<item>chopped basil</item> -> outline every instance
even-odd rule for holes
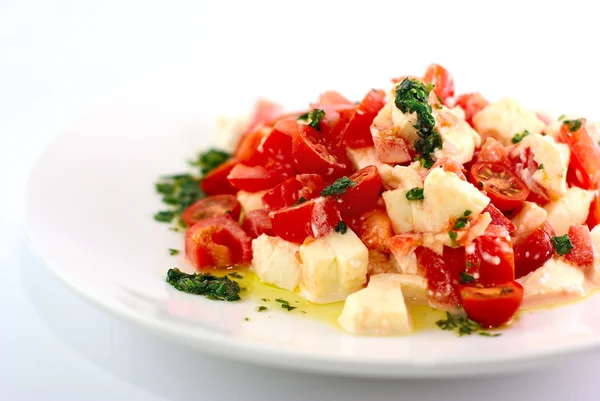
[[[344,234],[346,233],[348,228],[346,223],[342,222],[344,221],[339,221],[335,228],[335,232],[342,233],[340,234]]]
[[[481,331],[481,327],[478,323],[471,320],[464,314],[456,314],[454,315],[449,312],[446,312],[446,319],[438,320],[435,324],[443,330],[454,331],[456,330],[459,336],[470,335],[476,333],[483,336],[492,337],[497,337],[501,335],[501,333],[492,333]]]
[[[544,168],[544,164],[543,163],[538,166],[538,170],[543,170]]]
[[[297,117],[297,120],[303,121],[307,121],[309,118],[309,112],[302,114]]]
[[[249,317],[245,317],[244,319],[245,321],[249,321],[250,320]]]
[[[465,213],[464,211],[463,216],[467,217],[472,214],[472,211],[470,210],[465,210]]]
[[[344,194],[348,187],[353,187],[357,183],[347,177],[343,177],[338,179],[334,183],[327,187],[321,192],[321,196],[329,196]]]
[[[229,276],[237,279],[242,279],[245,277],[243,276],[237,272],[232,272],[234,273],[230,273]]]
[[[423,200],[424,198],[423,191],[425,190],[422,188],[415,187],[406,192],[406,196],[407,200]]]
[[[297,202],[296,202],[292,205],[298,205],[303,203],[307,201],[306,198],[302,197],[300,197]]]
[[[172,211],[164,210],[166,211],[160,211],[158,212],[154,215],[154,219],[159,222],[171,222],[173,219],[175,215],[176,214]]]
[[[180,252],[179,250],[175,249],[169,248],[169,254],[172,256],[178,255]]]
[[[528,131],[529,130],[524,130],[524,132],[515,134],[512,139],[512,143],[515,144],[521,142],[524,138],[530,134]]]
[[[570,132],[574,132],[578,131],[581,127],[582,125],[582,121],[579,119],[575,119],[577,120],[567,120],[563,121],[563,123],[567,128]]]
[[[179,217],[178,223],[182,227],[186,227],[181,219],[181,215],[184,209],[193,203],[205,196],[199,185],[200,179],[188,174],[180,174],[176,175],[162,177],[160,181],[155,184],[156,191],[163,196],[162,201],[172,209],[160,211],[153,216],[155,220],[161,222],[172,222],[174,218]]]
[[[551,238],[551,241],[555,250],[558,255],[564,255],[569,253],[573,249],[573,245],[569,238],[568,234],[561,236],[556,236]]]
[[[558,117],[558,121],[562,121],[566,119],[567,117],[567,115],[566,114],[562,114]]]
[[[308,125],[316,129],[316,130],[320,130],[319,125],[322,119],[325,115],[325,114],[324,110],[320,109],[313,109],[312,111],[308,113],[308,119],[310,119],[310,121]]]
[[[230,158],[230,154],[226,152],[219,150],[213,148],[203,153],[199,154],[197,159],[188,163],[192,166],[199,167],[202,175],[205,175],[219,166],[225,162]]]
[[[291,311],[297,308],[297,307],[289,305],[289,301],[282,299],[279,298],[275,300],[275,301],[281,304],[281,307],[288,310],[289,311]]]
[[[448,236],[449,236],[451,240],[451,244],[454,246],[457,238],[457,233],[453,231],[449,231],[451,232],[448,232]]]
[[[476,280],[475,279],[473,275],[463,272],[460,273],[460,278],[461,284],[467,284],[472,282]]]
[[[469,221],[468,218],[463,216],[464,217],[461,217],[457,218],[453,227],[455,229],[457,229],[464,228]]]
[[[239,293],[241,289],[238,283],[230,279],[226,276],[219,277],[209,274],[205,274],[199,273],[189,274],[182,272],[178,269],[168,269],[166,281],[180,291],[198,295],[203,295],[210,299],[217,300],[232,301],[236,301],[240,299]]]
[[[265,306],[261,306],[263,305],[259,306],[257,310],[258,312],[262,312],[267,310],[267,307]]]

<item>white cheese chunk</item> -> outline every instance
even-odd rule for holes
[[[329,303],[344,300],[348,295],[360,290],[366,281],[368,262],[368,249],[351,229],[344,234],[333,232],[317,239],[307,241],[300,247],[299,252],[302,265],[302,280],[300,284],[301,295],[309,301],[317,303]]]
[[[413,274],[391,274],[378,274],[370,277],[369,286],[378,286],[387,285],[390,283],[397,283],[401,286],[405,302],[408,306],[415,305],[428,305],[428,298],[427,293],[428,289],[427,284],[427,280],[423,277]]]
[[[364,147],[366,148],[354,149],[346,148],[347,154],[355,169],[358,170],[368,166],[373,165],[379,168],[382,164],[377,158],[376,152],[374,147]]]
[[[463,119],[458,118],[443,106],[442,110],[434,111],[434,115],[438,122],[437,129],[442,139],[442,149],[438,149],[435,153],[436,158],[449,157],[461,164],[463,164],[471,160],[473,156],[475,148],[481,146],[481,136]],[[440,118],[445,115],[444,119],[448,120],[447,116],[451,115],[450,124],[439,124]]]
[[[385,203],[387,212],[392,224],[393,229],[396,234],[406,233],[414,230],[413,219],[413,207],[411,203],[416,202],[422,203],[419,201],[410,201],[405,197],[409,189],[400,188],[393,190],[383,192],[382,196]]]
[[[241,190],[237,194],[236,196],[241,205],[242,209],[244,215],[246,215],[251,211],[264,208],[262,197],[267,191],[261,191],[252,193]]]
[[[567,190],[565,195],[559,199],[551,202],[544,206],[547,213],[547,220],[554,229],[558,236],[567,234],[570,226],[582,224],[586,221],[591,203],[594,197],[594,192],[584,190],[578,187],[572,187]]]
[[[535,203],[526,201],[523,204],[522,208],[516,216],[511,219],[516,228],[513,236],[520,239],[523,239],[527,237],[535,230],[547,220],[547,211]]]
[[[348,296],[341,315],[338,320],[344,329],[350,333],[366,335],[391,335],[406,334],[412,331],[413,324],[405,303],[400,283],[389,276],[396,276],[384,274],[382,278],[370,283],[368,287]]]
[[[386,164],[379,165],[378,168],[382,182],[386,188],[391,189],[404,188],[409,189],[417,187],[423,187],[423,180],[417,167],[416,169],[414,163],[408,166],[403,166],[397,165],[393,167]]]
[[[278,237],[271,237],[263,234],[252,241],[252,248],[253,254],[252,265],[252,269],[261,281],[273,284],[278,287],[292,291],[297,287],[301,280],[302,276],[302,267],[295,254],[299,251],[300,246],[284,240]]]
[[[533,111],[523,108],[515,99],[504,98],[487,106],[473,117],[473,123],[476,130],[483,138],[492,137],[496,139],[505,146],[510,146],[513,136],[526,130],[531,134],[540,134],[545,125],[537,116]]]

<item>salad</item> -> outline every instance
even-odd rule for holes
[[[438,322],[439,327],[467,334],[476,329],[501,327],[511,323],[519,309],[544,306],[582,298],[600,284],[600,203],[597,191],[600,181],[600,135],[595,124],[579,116],[554,118],[528,109],[510,97],[491,103],[479,93],[456,94],[453,78],[445,68],[432,63],[422,77],[408,76],[393,79],[389,91],[372,89],[357,103],[332,90],[324,92],[305,110],[286,112],[273,103],[260,99],[251,118],[242,126],[230,121],[227,134],[220,133],[220,149],[211,149],[192,163],[201,169],[202,176],[180,175],[163,178],[156,187],[171,208],[156,214],[157,221],[177,221],[185,232],[185,258],[199,273],[192,275],[170,270],[168,280],[179,289],[223,300],[239,300],[240,287],[234,280],[209,274],[216,269],[251,269],[261,281],[295,293],[315,304],[346,302],[338,321],[348,333],[375,335],[402,335],[414,329],[409,307],[422,304],[447,313],[447,319]]]

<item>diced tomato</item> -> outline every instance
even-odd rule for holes
[[[323,93],[319,96],[317,103],[322,104],[347,105],[351,105],[353,103],[338,92],[331,90]]]
[[[477,163],[472,166],[470,173],[470,179],[471,183],[480,189],[486,191],[492,202],[498,209],[505,211],[514,209],[520,206],[527,198],[529,194],[528,188],[519,177],[508,168],[499,164],[487,163]]]
[[[276,122],[274,126],[271,130],[262,140],[260,147],[265,155],[275,160],[288,161],[292,159],[292,136],[299,128],[299,123],[293,119],[284,119]]]
[[[269,215],[269,211],[266,209],[257,209],[249,212],[244,218],[242,226],[243,230],[252,238],[256,238],[262,234],[273,236],[272,224]]]
[[[230,216],[217,216],[202,220],[192,226],[186,231],[185,238],[185,246],[186,256],[190,263],[198,270],[210,268],[227,268],[231,266],[236,266],[250,262],[252,258],[251,239],[237,223]]]
[[[335,228],[341,219],[340,213],[337,208],[337,201],[331,197],[320,197],[297,205],[288,207],[277,211],[271,212],[270,215],[274,234],[285,240],[292,242],[301,243],[308,237],[317,238],[327,234]]]
[[[501,212],[492,204],[490,203],[481,213],[489,212],[491,219],[491,225],[500,226],[507,230],[508,233],[512,235],[515,230],[516,232],[516,226]]]
[[[493,138],[489,137],[483,145],[477,156],[477,162],[486,162],[491,163],[500,164],[509,168],[511,167],[510,157],[509,159],[508,151],[500,142]]]
[[[295,170],[290,164],[274,162],[266,166],[249,166],[239,163],[232,169],[227,178],[232,185],[241,190],[252,192],[257,192],[263,190],[270,189],[295,174]]]
[[[360,215],[369,210],[375,207],[378,200],[379,193],[381,189],[381,179],[377,167],[371,165],[364,168],[347,177],[355,183],[353,186],[348,186],[343,194],[339,195],[339,202],[338,207],[344,219],[353,216]]]
[[[441,166],[446,172],[450,172],[456,174],[461,180],[467,181],[465,174],[465,170],[462,164],[459,163],[454,159],[450,157],[442,157],[435,162],[427,174],[433,170],[433,169]]]
[[[503,227],[499,226],[490,225],[484,234],[476,238],[471,245],[466,246],[466,272],[474,276],[478,283],[488,286],[507,281],[511,281],[515,279],[514,268],[514,256],[512,244],[508,233]]]
[[[323,135],[311,127],[303,124],[298,131],[294,134],[292,146],[293,152],[293,160],[298,171],[302,173],[311,173],[320,174],[329,177],[338,177],[346,174],[350,172],[352,168],[351,163],[346,154],[344,149],[327,147],[323,142]]]
[[[497,327],[508,322],[518,310],[523,300],[523,288],[518,282],[512,281],[503,283],[499,283],[492,287],[483,287],[479,285],[469,284],[461,285],[460,290],[460,295],[463,307],[468,317],[485,328]]]
[[[533,202],[539,205],[544,205],[548,203],[550,199],[544,188],[533,178],[533,174],[537,171],[539,166],[535,161],[529,148],[519,154],[518,160],[513,160],[514,170],[516,173],[522,180],[529,189],[529,195],[527,199],[528,201]]]
[[[383,163],[401,164],[409,162],[414,159],[414,154],[410,149],[407,143],[403,138],[392,136],[373,136],[374,145],[378,160]]]
[[[573,247],[568,254],[564,255],[565,260],[579,266],[590,266],[594,261],[594,254],[590,232],[590,231],[586,225],[572,225],[569,229],[568,236],[573,246]]]
[[[389,251],[389,241],[394,235],[391,221],[387,213],[383,210],[378,209],[374,209],[361,216],[360,221],[356,224],[356,228],[351,227],[357,234],[366,247],[370,249],[375,249],[385,251]]]
[[[324,182],[322,177],[317,174],[301,174],[294,177],[287,179],[264,194],[262,198],[263,203],[268,209],[277,210],[296,204],[302,197],[306,201],[318,197],[324,189]]]
[[[247,165],[253,166],[266,163],[267,158],[263,152],[259,151],[259,146],[262,141],[269,132],[271,130],[267,127],[260,127],[255,130],[249,132],[242,137],[235,151],[235,157],[238,161]]]
[[[587,220],[586,223],[591,231],[596,225],[600,224],[600,199],[597,190],[596,192],[593,201],[591,202]]]
[[[238,221],[241,211],[241,204],[234,195],[226,194],[210,196],[200,200],[187,207],[182,214],[182,219],[187,226],[190,227],[196,223],[204,219],[227,214],[231,216],[233,220]]]
[[[201,189],[208,195],[229,194],[234,194],[238,192],[238,189],[231,184],[227,178],[232,169],[237,165],[238,161],[233,159],[222,164],[204,176],[200,184]]]
[[[467,93],[469,94],[464,94],[457,97],[455,103],[462,108],[465,112],[465,119],[472,127],[473,123],[472,119],[474,115],[475,115],[489,105],[489,102],[479,93]]]
[[[347,124],[342,134],[342,139],[349,148],[355,149],[373,146],[373,141],[370,129],[373,120],[379,111],[385,104],[385,91],[372,89],[363,99]]]
[[[455,92],[454,81],[450,73],[443,67],[437,64],[430,64],[428,67],[423,78],[423,82],[434,85],[433,90],[440,98],[444,103],[449,98],[453,97]]]
[[[460,272],[464,271],[464,248],[454,248],[444,247],[443,257],[428,248],[422,247],[418,247],[415,251],[419,268],[424,271],[428,283],[428,287],[431,292],[430,300],[439,307],[452,308],[457,307],[460,303],[459,292]]]
[[[572,124],[562,123],[560,129],[560,138],[564,143],[568,144],[571,150],[571,155],[567,179],[570,184],[578,186],[584,189],[597,189],[600,182],[600,149],[596,143],[588,132],[585,119],[579,119],[580,125],[579,129],[573,132],[570,131],[569,127],[574,128]]]
[[[268,125],[272,121],[282,114],[282,106],[265,99],[258,99],[255,104],[253,112],[251,117],[243,133],[243,137],[247,134],[255,131],[259,128],[264,125]]]
[[[322,109],[325,113],[319,124],[319,130],[323,139],[323,144],[328,147],[342,147],[342,134],[351,118],[357,109],[357,105],[353,104],[332,105],[312,104],[313,109]]]
[[[526,275],[542,266],[548,260],[552,258],[554,251],[551,239],[555,234],[553,228],[546,222],[535,230],[522,242],[515,244],[514,248],[515,266],[515,277],[519,278]]]

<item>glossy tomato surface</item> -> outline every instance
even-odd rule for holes
[[[262,198],[263,203],[268,209],[277,210],[318,197],[324,189],[324,181],[321,175],[315,174],[299,174],[282,182],[264,194]]]
[[[200,184],[201,189],[208,195],[231,194],[237,193],[238,189],[232,185],[227,178],[232,169],[238,164],[238,160],[232,159],[222,164],[208,173],[208,174],[204,176]]]
[[[374,208],[377,202],[381,188],[381,181],[378,169],[374,166],[368,166],[347,177],[355,184],[347,187],[344,193],[338,196],[339,200],[338,207],[344,218],[349,218],[363,213]]]
[[[185,209],[182,214],[182,219],[187,226],[190,227],[201,220],[212,217],[228,214],[232,217],[233,220],[238,221],[241,211],[241,204],[234,195],[228,194],[210,196],[202,199],[194,203]]]
[[[507,167],[500,164],[498,164],[484,162],[475,164],[471,167],[470,178],[471,183],[480,189],[485,191],[494,205],[499,209],[504,211],[514,209],[522,205],[529,195],[529,190],[523,181]]]
[[[569,228],[568,235],[573,247],[564,257],[570,263],[581,266],[588,266],[594,264],[594,252],[589,228],[585,225],[574,225]]]
[[[269,211],[266,209],[257,209],[249,212],[244,218],[242,226],[243,230],[247,233],[250,238],[256,238],[262,234],[273,236],[273,232],[272,225],[269,215]]]
[[[379,111],[385,104],[385,92],[381,90],[375,90],[373,89],[365,96],[348,122],[342,134],[342,138],[348,147],[353,149],[373,146],[373,141],[370,129],[373,120]]]
[[[503,227],[499,226],[490,225],[483,235],[476,237],[472,244],[466,246],[466,272],[474,276],[477,282],[486,286],[514,280],[515,276],[514,269],[514,255],[511,240],[507,232]]]
[[[530,234],[526,239],[521,242],[516,244],[514,248],[515,260],[515,277],[518,278],[524,276],[540,267],[554,255],[554,249],[551,240],[555,235],[553,228],[546,222]]]
[[[568,180],[572,185],[576,185],[585,189],[597,189],[600,182],[600,148],[589,133],[587,128],[585,119],[565,121],[561,126],[560,131],[560,139],[570,147],[571,151],[571,155],[568,174]]]
[[[485,287],[478,285],[471,284],[461,285],[460,290],[460,295],[463,307],[469,318],[478,323],[485,328],[497,327],[508,322],[519,308],[523,300],[523,287],[518,283],[514,281],[503,283],[499,283],[492,287]]]
[[[301,243],[307,238],[318,238],[333,231],[342,218],[337,208],[337,201],[331,197],[320,197],[315,199],[307,201],[298,205],[292,206],[276,211],[270,213],[271,220],[274,234],[285,240],[297,243]]]

